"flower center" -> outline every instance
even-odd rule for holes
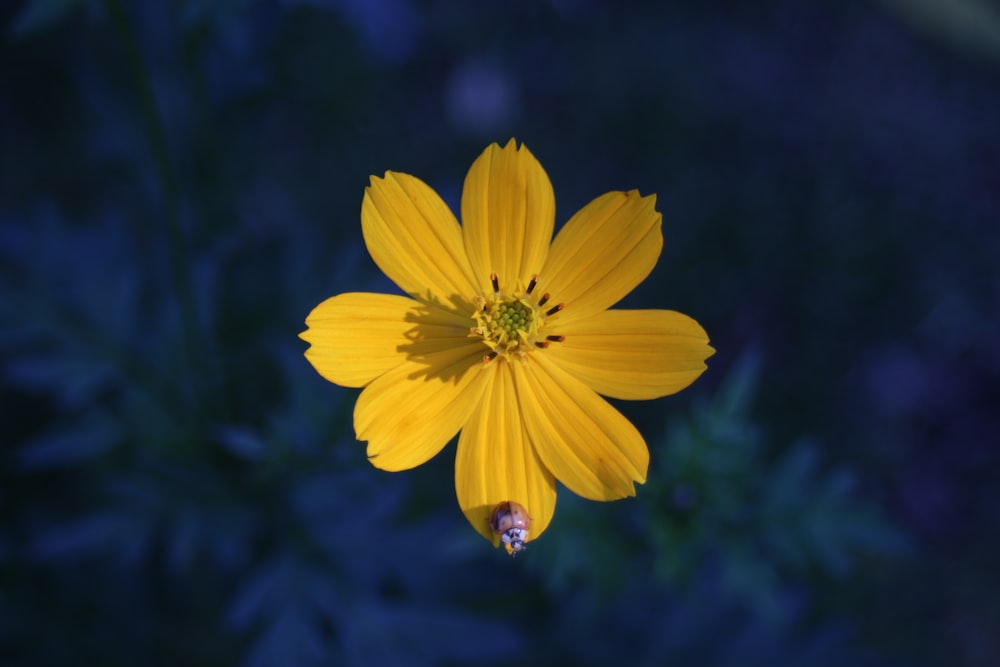
[[[545,309],[545,305],[549,302],[550,296],[547,292],[535,301],[532,295],[539,277],[534,275],[525,290],[510,295],[500,291],[498,274],[494,273],[490,276],[493,289],[493,294],[475,297],[476,310],[471,314],[475,324],[470,330],[470,337],[479,337],[490,350],[484,357],[484,363],[488,363],[499,357],[510,358],[514,355],[523,356],[532,350],[545,348],[552,342],[561,342],[565,338],[560,335],[546,335],[552,317],[565,308],[563,303]]]

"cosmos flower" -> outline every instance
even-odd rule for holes
[[[501,538],[491,528],[490,514],[502,502],[518,503],[530,517],[529,541],[541,535],[553,519],[557,481],[583,498],[604,501],[635,495],[634,482],[645,482],[650,454],[641,433],[602,396],[634,400],[659,398],[687,387],[706,369],[704,361],[714,353],[703,328],[688,316],[669,310],[608,310],[649,275],[662,249],[661,216],[655,209],[655,196],[641,196],[637,191],[604,193],[575,214],[553,239],[555,200],[549,177],[529,150],[512,140],[505,146],[489,145],[466,175],[461,201],[461,226],[447,205],[428,185],[411,175],[394,172],[372,178],[363,198],[361,217],[364,241],[376,265],[409,296],[349,292],[327,299],[310,313],[301,337],[311,344],[305,356],[323,377],[341,386],[363,388],[354,409],[354,426],[372,464],[389,472],[414,468],[436,455],[458,433],[454,482],[460,507],[474,529],[498,546]]]

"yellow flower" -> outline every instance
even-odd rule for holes
[[[650,453],[638,430],[600,395],[621,399],[651,399],[677,392],[692,383],[706,368],[704,361],[714,352],[702,327],[686,315],[666,310],[608,310],[649,275],[662,249],[661,216],[655,209],[655,196],[641,197],[637,191],[604,193],[575,214],[552,240],[555,216],[554,194],[547,174],[529,150],[512,140],[503,148],[493,144],[478,157],[466,176],[461,202],[461,226],[442,199],[419,178],[390,171],[382,178],[373,177],[363,199],[361,216],[364,241],[376,265],[409,296],[349,292],[327,299],[310,313],[302,338],[312,344],[305,356],[322,376],[338,385],[363,388],[353,412],[356,437],[367,442],[368,459],[379,469],[397,471],[416,467],[436,455],[459,431],[454,478],[459,505],[473,527],[496,546],[501,542],[488,523],[491,511],[505,500],[521,504],[532,518],[528,540],[541,536],[554,516],[557,480],[581,497],[603,501],[635,495],[634,482],[645,482]]]

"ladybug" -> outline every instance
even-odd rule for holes
[[[524,507],[515,501],[503,501],[494,507],[489,517],[489,524],[492,531],[500,536],[509,553],[513,556],[525,549],[531,522],[531,517],[527,513]]]

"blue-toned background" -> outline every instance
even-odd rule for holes
[[[363,665],[988,666],[1000,664],[1000,453],[1000,6],[988,0],[646,2],[550,1],[449,3],[406,0],[224,1],[35,0],[0,4],[0,661],[12,665]],[[453,498],[453,445],[420,469],[395,475],[371,468],[350,423],[356,393],[322,381],[303,358],[303,318],[321,299],[346,290],[392,290],[365,254],[358,214],[367,177],[390,169],[419,175],[456,205],[466,170],[486,144],[513,136],[527,143],[554,181],[559,222],[606,190],[635,188],[658,195],[666,242],[658,268],[626,304],[681,309],[705,325],[718,352],[694,387],[668,399],[619,405],[646,436],[653,454],[649,480],[632,500],[596,505],[561,492],[553,526],[513,561],[470,529]]]

